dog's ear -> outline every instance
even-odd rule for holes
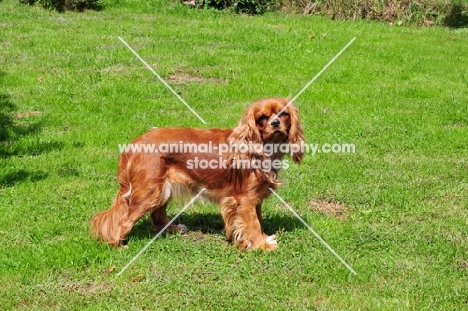
[[[304,140],[305,140],[303,127],[300,123],[299,116],[296,106],[292,103],[288,108],[291,123],[288,136],[289,146],[290,151],[293,162],[299,163],[302,161],[304,150]],[[286,101],[289,103],[291,99],[286,97]]]
[[[256,122],[255,115],[256,109],[254,105],[250,105],[246,110],[244,114],[239,122],[237,127],[233,129],[233,131],[229,137],[229,142],[233,144],[240,145],[244,144],[246,145],[253,144],[262,143],[262,138],[260,133],[257,127]]]

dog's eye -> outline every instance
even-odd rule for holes
[[[278,116],[281,117],[285,117],[289,116],[289,113],[283,112]]]
[[[257,123],[261,126],[263,127],[263,125],[264,127],[268,119],[268,117],[264,115],[262,115],[262,116],[258,118]]]

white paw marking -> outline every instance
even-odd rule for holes
[[[275,237],[275,235],[271,235],[267,237],[265,241],[267,243],[265,244],[272,245],[277,245],[276,235]]]

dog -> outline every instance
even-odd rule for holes
[[[204,189],[202,196],[220,205],[227,239],[242,250],[260,249],[265,250],[273,250],[278,247],[275,235],[267,236],[262,230],[262,216],[261,207],[263,200],[271,194],[270,188],[276,189],[279,183],[277,173],[281,167],[288,164],[284,156],[289,154],[294,162],[301,163],[303,155],[304,132],[300,122],[296,106],[290,103],[290,98],[265,98],[252,103],[246,110],[237,126],[233,129],[203,129],[178,127],[168,128],[154,128],[136,138],[130,145],[134,147],[145,146],[146,150],[129,149],[121,154],[117,174],[120,187],[110,209],[94,216],[91,221],[92,235],[97,239],[107,243],[112,246],[122,246],[127,236],[136,222],[147,213],[151,214],[152,226],[155,231],[162,230],[169,222],[166,211],[168,201],[185,193],[193,195]],[[187,231],[185,225],[171,225],[165,230],[174,233]]]

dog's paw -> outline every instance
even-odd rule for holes
[[[185,233],[187,233],[189,230],[190,229],[186,226],[182,224],[177,224],[179,225],[175,225],[173,228],[174,231],[182,234]]]
[[[182,233],[180,234],[187,233],[189,230],[190,229],[186,226],[182,224],[177,224],[179,225],[172,225],[168,226],[165,230],[166,233]],[[164,227],[160,226],[155,226],[153,223],[152,228],[152,230],[157,233],[164,229]]]
[[[277,243],[276,236],[274,235],[269,235],[271,236],[267,236],[265,240],[265,244],[264,246],[266,251],[271,251],[277,249]]]
[[[261,236],[256,237],[258,238],[241,241],[243,242],[239,244],[240,248],[244,250],[251,250],[260,249],[266,251],[272,251],[276,249],[277,249],[277,243],[276,236],[274,235],[268,236],[264,234],[263,233],[263,237]]]

